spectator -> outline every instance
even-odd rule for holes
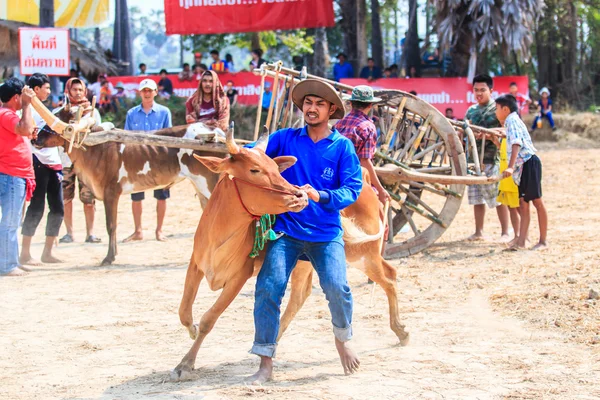
[[[2,216],[0,223],[0,275],[9,276],[21,276],[26,274],[25,269],[20,268],[17,230],[21,221],[24,202],[30,198],[35,188],[35,178],[32,161],[32,153],[27,141],[35,137],[35,127],[32,115],[30,104],[35,95],[34,91],[16,78],[9,78],[0,87],[0,101],[3,105],[0,109],[0,209]],[[20,119],[17,114],[18,109],[23,111]]]
[[[415,66],[411,66],[409,69],[409,73],[406,76],[406,78],[417,78],[418,76],[417,70]]]
[[[518,109],[518,113],[520,117],[522,113],[527,106],[532,103],[532,102],[528,95],[526,94],[520,94],[518,91],[518,87],[516,82],[511,82],[509,87],[509,91],[512,96],[516,98]]]
[[[260,68],[261,65],[266,62],[262,57],[263,53],[264,52],[260,49],[253,49],[251,53],[252,60],[251,60],[249,65],[250,69],[251,70],[256,68]]]
[[[391,69],[389,68],[385,68],[383,74],[383,78],[391,78]]]
[[[262,101],[262,110],[268,112],[273,94],[271,90],[271,83],[269,82],[265,82],[264,89],[264,91]]]
[[[147,76],[148,74],[146,72],[147,67],[145,63],[140,63],[139,66],[139,70],[137,75],[140,76]]]
[[[213,71],[206,71],[203,76],[196,91],[186,102],[186,123],[202,122],[207,126],[220,129],[225,131],[229,128],[230,108],[229,100],[226,96],[222,85],[217,74]]]
[[[454,115],[453,108],[449,108],[451,107],[445,109],[445,117],[448,119],[456,121],[457,119]]]
[[[117,91],[113,96],[113,101],[115,106],[118,107],[124,107],[125,105],[125,100],[127,97],[124,86],[122,82],[118,82],[115,86],[116,91]]]
[[[475,233],[468,238],[468,240],[485,240],[484,231],[484,225],[486,210],[486,205],[490,208],[495,208],[501,225],[501,241],[508,242],[510,238],[508,233],[509,223],[509,210],[505,205],[501,205],[497,202],[498,190],[498,182],[485,185],[472,185],[468,187],[468,203],[474,207]],[[477,104],[472,105],[467,111],[465,118],[473,125],[477,125],[488,129],[497,128],[501,126],[496,116],[496,105],[491,95],[493,87],[493,79],[487,75],[476,75],[473,80],[473,90]],[[499,153],[497,144],[491,138],[487,138],[484,145],[483,162],[481,170],[487,176],[499,176]],[[479,135],[476,139],[476,147],[481,150],[483,136]],[[469,162],[479,162],[479,160],[473,160],[469,151]]]
[[[235,67],[233,59],[231,54],[226,54],[225,57],[226,68],[228,72],[232,73],[235,72]]]
[[[48,201],[49,211],[46,226],[46,237],[45,244],[40,260],[45,263],[57,263],[62,262],[52,255],[52,249],[59,232],[63,219],[64,211],[61,182],[62,178],[62,167],[58,149],[55,147],[38,149],[30,144],[33,155],[33,164],[36,186],[24,218],[22,229],[23,238],[20,259],[20,263],[24,265],[40,265],[41,263],[33,258],[30,252],[32,239],[44,213],[46,197]],[[28,79],[28,84],[34,91],[37,98],[43,102],[49,97],[51,90],[49,78],[43,74],[35,73]],[[46,124],[39,114],[32,107],[31,111],[34,122],[38,130]]]
[[[297,71],[301,71],[304,66],[304,61],[303,57],[299,55],[295,55],[292,59],[293,65],[293,69]]]
[[[59,150],[63,172],[62,188],[63,192],[64,210],[64,222],[67,232],[59,241],[61,243],[72,243],[75,239],[73,228],[73,202],[75,195],[76,180],[79,180],[79,199],[83,203],[86,225],[86,243],[98,243],[102,240],[93,234],[95,214],[95,197],[91,189],[84,184],[76,175],[71,161],[67,154],[63,151]],[[92,110],[91,105],[87,97],[87,90],[84,83],[78,78],[71,78],[65,86],[65,96],[68,97],[70,106],[81,107],[85,110],[83,116],[92,111],[96,126],[101,123],[101,116],[97,109]],[[59,110],[54,110],[55,113]]]
[[[102,82],[100,91],[100,95],[98,103],[100,111],[105,113],[112,111],[112,93],[109,87],[109,82],[106,80]]]
[[[397,64],[393,64],[389,67],[390,69],[390,77],[393,78],[397,78],[399,77],[399,73],[398,66]]]
[[[191,71],[189,63],[184,63],[182,67],[182,71],[178,74],[178,80],[181,81],[192,81],[194,77],[194,73]]]
[[[165,69],[161,69],[160,74],[161,79],[159,80],[158,85],[158,94],[162,97],[168,99],[173,93],[173,86],[171,81],[167,76],[167,72]]]
[[[217,73],[223,73],[228,72],[226,64],[226,61],[220,59],[219,52],[220,51],[215,50],[211,50],[210,54],[213,60],[211,64],[209,69]]]
[[[101,95],[101,89],[104,82],[108,80],[106,74],[99,74],[96,82],[90,85],[89,87],[89,91],[91,95],[96,97],[97,100],[99,100]],[[109,81],[108,86],[110,93],[114,92],[114,87]],[[85,82],[77,77],[77,79],[83,83],[85,86]],[[66,84],[65,87],[66,89]]]
[[[363,67],[362,71],[361,69],[360,77],[369,81],[374,81],[372,80],[380,79],[382,76],[381,68],[376,66],[373,58],[368,58],[367,66]]]
[[[229,80],[227,83],[225,88],[227,97],[228,97],[231,107],[235,106],[237,104],[238,92],[234,87],[234,84],[232,80]]]
[[[155,103],[154,99],[158,93],[156,83],[151,79],[144,79],[139,86],[139,90],[142,100],[141,104],[130,109],[127,113],[124,129],[138,131],[154,131],[160,129],[172,127],[172,119],[170,110],[166,107],[159,104]],[[135,228],[134,233],[125,239],[124,242],[143,240],[142,216],[143,208],[142,202],[145,197],[144,192],[140,192],[131,194],[132,206],[132,210]],[[167,206],[166,201],[170,196],[169,189],[158,189],[154,191],[154,197],[157,201],[156,211],[157,215],[157,222],[155,236],[157,241],[167,241],[166,237],[162,234],[162,229]]]
[[[194,76],[196,81],[200,81],[201,80],[204,73],[207,69],[207,66],[204,64],[198,64],[194,66]]]
[[[198,52],[194,53],[194,65],[198,65],[202,64],[202,60],[203,54],[201,52]]]
[[[347,58],[346,54],[342,53],[337,54],[338,62],[334,66],[333,72],[334,76],[334,80],[338,82],[342,79],[347,78],[354,78],[354,72],[353,68],[351,64],[346,62]]]
[[[538,102],[538,109],[539,113],[536,117],[533,123],[532,130],[533,131],[537,128],[542,128],[542,121],[545,116],[547,118],[552,130],[556,129],[552,114],[552,101],[549,96],[550,96],[550,91],[545,87],[540,90],[541,99]]]

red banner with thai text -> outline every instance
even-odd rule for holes
[[[472,84],[467,82],[467,78],[460,77],[458,78],[412,78],[408,79],[400,78],[396,78],[380,79],[369,83],[366,79],[355,78],[351,79],[342,79],[342,83],[354,86],[361,85],[367,85],[372,86],[375,90],[380,89],[395,89],[407,92],[416,91],[418,97],[431,104],[444,114],[447,108],[452,108],[454,112],[454,116],[461,119],[463,118],[469,106],[475,103],[475,99],[472,89]],[[509,87],[512,82],[516,83],[520,94],[527,95],[529,84],[527,76],[502,76],[493,78],[494,86],[491,97],[495,98],[503,94],[509,93]]]
[[[166,31],[168,35],[177,34],[218,34],[244,32],[254,32],[272,30],[285,30],[334,26],[333,0],[165,0],[165,11]]]

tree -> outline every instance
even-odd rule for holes
[[[127,0],[116,0],[115,9],[114,35],[113,40],[113,53],[116,58],[124,62],[125,67],[123,72],[127,75],[131,75],[133,72],[132,59],[133,61],[132,52],[132,44],[130,32],[128,8],[127,5]]]
[[[379,0],[371,0],[371,34],[372,56],[374,60],[376,65],[382,67],[384,66],[384,46],[383,42],[381,22],[380,7]]]
[[[499,49],[504,60],[508,62],[510,55],[515,54],[520,61],[529,59],[535,28],[544,6],[544,0],[464,0],[460,1],[452,0],[432,0],[437,10],[437,33],[443,48],[449,50],[452,61],[446,75],[451,76],[466,76],[468,72],[470,59],[476,58],[478,53]],[[485,63],[478,62],[478,68],[484,67]]]
[[[418,30],[418,21],[417,16],[418,8],[418,4],[417,0],[409,0],[408,29],[408,34],[405,45],[405,50],[407,53],[406,59],[407,73],[410,73],[411,68],[414,67],[418,77],[420,74],[421,59],[420,52]]]

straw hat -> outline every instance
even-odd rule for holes
[[[292,93],[292,99],[294,104],[301,110],[302,108],[305,97],[311,95],[319,97],[333,104],[337,107],[336,111],[331,115],[329,119],[340,119],[344,117],[344,107],[342,101],[334,87],[329,84],[319,80],[313,79],[306,79],[295,86]]]

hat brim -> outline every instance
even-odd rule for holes
[[[314,79],[307,79],[297,84],[293,89],[292,96],[293,103],[301,110],[302,110],[305,97],[311,95],[319,97],[335,105],[337,110],[331,115],[329,119],[342,119],[345,114],[344,107],[341,99],[336,90],[330,84]]]
[[[353,98],[351,95],[348,99],[348,101],[354,101],[364,103],[378,103],[383,101],[383,99],[382,98],[374,97],[372,99],[368,100]]]

